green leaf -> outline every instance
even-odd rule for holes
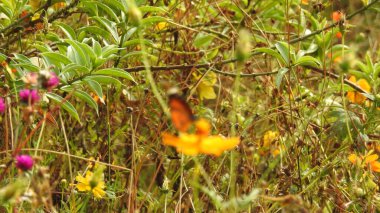
[[[64,67],[64,69],[62,69],[61,73],[63,74],[67,73],[71,75],[72,76],[76,76],[71,74],[74,73],[77,75],[80,75],[89,73],[91,71],[88,68],[78,64],[72,64],[74,63],[70,64]]]
[[[115,68],[108,68],[100,70],[99,70],[92,73],[92,74],[101,75],[111,76],[115,77],[119,77],[127,79],[132,81],[136,83],[134,79],[131,75],[131,74],[121,69]]]
[[[67,53],[70,59],[74,61],[78,64],[85,66],[89,68],[89,58],[87,54],[87,57],[84,51],[81,47],[78,42],[71,40],[67,39],[64,41],[70,44],[70,45],[68,48]]]
[[[280,68],[278,72],[275,79],[275,84],[277,88],[280,88],[283,77],[288,71],[290,69],[286,68]]]
[[[163,13],[167,13],[167,10],[161,7],[149,6],[140,6],[139,9],[142,13],[151,12]]]
[[[75,90],[73,94],[73,95],[77,97],[88,104],[90,107],[94,108],[97,114],[99,114],[98,111],[98,105],[92,97],[87,93],[81,90]],[[70,86],[65,87],[61,88],[61,90],[68,92],[70,92],[74,89]]]
[[[141,25],[144,26],[148,26],[153,25],[160,22],[167,22],[168,20],[169,19],[159,16],[153,16],[145,18],[141,21]]]
[[[69,25],[62,23],[58,23],[57,25],[65,34],[69,39],[73,40],[77,40],[77,37],[75,32]]]
[[[72,104],[67,100],[63,101],[65,100],[60,96],[56,94],[52,93],[46,93],[46,96],[52,100],[57,103],[73,117],[80,123],[81,123],[79,116],[76,110]]]
[[[46,60],[45,61],[52,63],[50,64],[59,65],[61,63],[65,65],[72,63],[72,61],[70,59],[63,55],[59,53],[53,52],[44,52],[46,53],[41,53],[42,57]]]
[[[95,76],[90,76],[86,77],[86,79],[90,79],[96,81],[101,84],[111,85],[115,85],[117,90],[120,90],[121,88],[122,83],[117,79],[109,76],[99,75],[93,75]]]
[[[86,82],[87,85],[94,91],[101,101],[103,103],[104,103],[103,96],[102,88],[100,84],[96,81],[92,79],[91,79],[88,77],[87,77],[82,81]]]
[[[111,34],[115,42],[118,43],[120,42],[120,37],[119,37],[116,25],[116,23],[110,21],[104,18],[100,17],[92,17],[90,18],[96,21],[101,25],[107,29]]]
[[[267,54],[272,56],[279,60],[281,63],[285,64],[285,62],[281,55],[276,51],[270,48],[258,48],[254,49],[255,52],[259,52]]]
[[[291,54],[288,44],[284,42],[279,42],[275,44],[276,49],[278,50],[284,60],[286,64],[286,65],[290,65],[290,54]]]
[[[97,26],[87,26],[83,27],[79,29],[78,30],[79,33],[83,32],[87,32],[95,35],[98,35],[106,39],[110,39],[112,37],[111,33]]]
[[[30,63],[19,63],[17,64],[13,64],[11,65],[15,68],[20,67],[33,72],[37,72],[41,69],[39,67],[34,65]]]
[[[210,45],[214,38],[214,36],[208,35],[206,35],[201,33],[199,34],[198,34],[193,43],[194,46],[198,48],[204,47],[208,47],[206,46]]]
[[[296,66],[308,66],[319,67],[321,63],[320,64],[319,60],[311,56],[301,56],[303,57],[298,58],[295,64],[293,65]]]

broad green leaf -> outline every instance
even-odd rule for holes
[[[84,50],[82,48],[79,44],[78,42],[71,40],[67,39],[64,41],[70,44],[70,45],[68,49],[68,54],[72,57],[68,57],[75,60],[74,61],[78,64],[88,67],[90,67],[89,64],[89,56],[85,54]]]
[[[283,42],[279,42],[275,44],[276,49],[278,50],[284,60],[286,64],[286,65],[290,65],[290,61],[291,53],[289,47],[289,45],[287,43]]]
[[[92,17],[90,18],[96,21],[101,25],[106,28],[108,32],[110,32],[114,40],[117,44],[120,42],[120,38],[117,30],[116,23],[110,21],[104,18],[100,17]]]
[[[111,33],[97,26],[87,26],[83,27],[79,29],[78,30],[79,33],[83,32],[87,32],[95,35],[98,35],[106,39],[110,39],[112,37]]]
[[[279,70],[275,78],[275,84],[277,88],[280,88],[283,77],[288,71],[290,69],[286,68],[283,68],[279,69]]]
[[[37,72],[41,69],[39,67],[34,65],[30,63],[16,63],[11,65],[15,68],[20,67],[33,72]]]
[[[72,104],[67,100],[65,100],[60,96],[56,94],[52,93],[46,93],[46,96],[50,99],[57,103],[73,117],[80,123],[81,123],[79,116],[76,110]]]
[[[44,52],[46,53],[41,53],[41,54],[44,59],[49,61],[56,65],[60,63],[64,64],[64,65],[72,63],[72,61],[70,59],[63,55],[59,53],[53,52]]]
[[[319,67],[319,66],[321,63],[315,58],[311,56],[303,56],[299,58],[298,58],[294,65],[295,66],[308,66]]]
[[[120,91],[122,84],[118,79],[109,76],[99,75],[93,75],[95,76],[90,76],[86,77],[86,79],[90,79],[96,81],[101,84],[112,85],[114,85],[118,91],[119,89]]]
[[[254,52],[259,52],[264,53],[270,55],[274,57],[282,63],[285,64],[285,62],[281,55],[276,51],[272,49],[268,48],[258,48],[254,49]]]
[[[92,97],[87,93],[81,90],[75,90],[73,94],[75,96],[87,103],[90,107],[94,108],[97,114],[98,114],[98,105]],[[61,90],[68,92],[70,92],[74,89],[70,86],[65,87],[61,88]]]
[[[149,6],[140,6],[139,9],[142,13],[151,12],[163,13],[167,13],[166,7],[165,9],[161,7]]]
[[[104,75],[108,76],[119,77],[127,79],[132,81],[136,83],[133,77],[127,72],[121,69],[115,68],[107,68],[105,69],[99,70],[92,73],[92,74],[99,75]]]
[[[103,103],[104,103],[103,97],[103,93],[101,85],[96,81],[92,79],[91,79],[88,77],[86,77],[83,81],[92,89]]]
[[[214,38],[214,36],[208,35],[201,33],[197,35],[193,43],[194,46],[198,48],[204,47],[208,47],[206,46],[210,45]]]
[[[68,38],[69,39],[74,40],[78,39],[77,38],[75,31],[68,25],[64,23],[58,23],[57,25],[65,34]]]
[[[141,25],[144,26],[148,26],[153,25],[160,22],[167,22],[168,20],[169,19],[159,16],[153,16],[145,18],[141,21]]]

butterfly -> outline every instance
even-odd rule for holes
[[[170,111],[172,122],[174,126],[178,131],[183,132],[187,132],[195,120],[195,117],[190,107],[186,101],[180,96],[177,94],[173,94],[169,96],[169,103]]]

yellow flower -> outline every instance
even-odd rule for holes
[[[350,102],[354,103],[361,104],[365,102],[366,98],[364,95],[359,92],[354,91],[350,91],[348,92],[347,93],[347,97]],[[348,79],[353,83],[354,83],[365,91],[368,92],[370,92],[371,88],[369,84],[365,79],[361,79],[357,81],[355,76],[352,76]]]
[[[181,133],[178,137],[165,132],[162,133],[163,144],[166,145],[175,147],[178,152],[188,155],[194,156],[198,154],[205,154],[217,156],[220,156],[224,151],[232,149],[239,144],[240,140],[239,137],[225,138],[221,136],[209,136],[209,134],[211,127],[209,123],[203,119],[199,119],[195,124],[196,130],[196,134]]]
[[[78,191],[85,191],[90,192],[97,198],[101,198],[105,195],[105,191],[103,190],[105,187],[105,182],[104,182],[102,177],[97,177],[97,175],[93,175],[95,174],[90,171],[87,171],[85,177],[84,177],[81,175],[76,176],[76,182],[77,180],[78,184],[76,184],[76,189],[77,187]]]
[[[197,87],[197,91],[200,99],[214,99],[216,98],[216,94],[213,87],[216,84],[217,80],[217,75],[213,72],[208,72],[201,80],[202,75],[199,75],[195,73],[194,72],[193,76],[196,81],[200,81]]]
[[[301,0],[302,4],[307,5],[308,4],[308,0]]]
[[[276,140],[279,135],[278,132],[268,131],[264,134],[263,139],[263,147],[270,147],[272,143]]]
[[[168,23],[166,22],[159,22],[156,26],[157,29],[161,31],[162,30],[163,30],[167,29],[168,25]]]
[[[379,162],[376,160],[380,157],[376,154],[374,154],[366,156],[360,156],[360,157],[355,154],[350,154],[348,158],[349,161],[354,164],[358,165],[362,165],[363,161],[364,163],[364,167],[369,167],[370,169],[371,170],[375,172],[380,172],[380,162]]]

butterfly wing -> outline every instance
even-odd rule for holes
[[[194,120],[194,116],[190,107],[184,99],[178,95],[170,95],[169,98],[169,103],[172,122],[174,126],[177,130],[181,132],[185,132],[189,129],[192,124]]]

